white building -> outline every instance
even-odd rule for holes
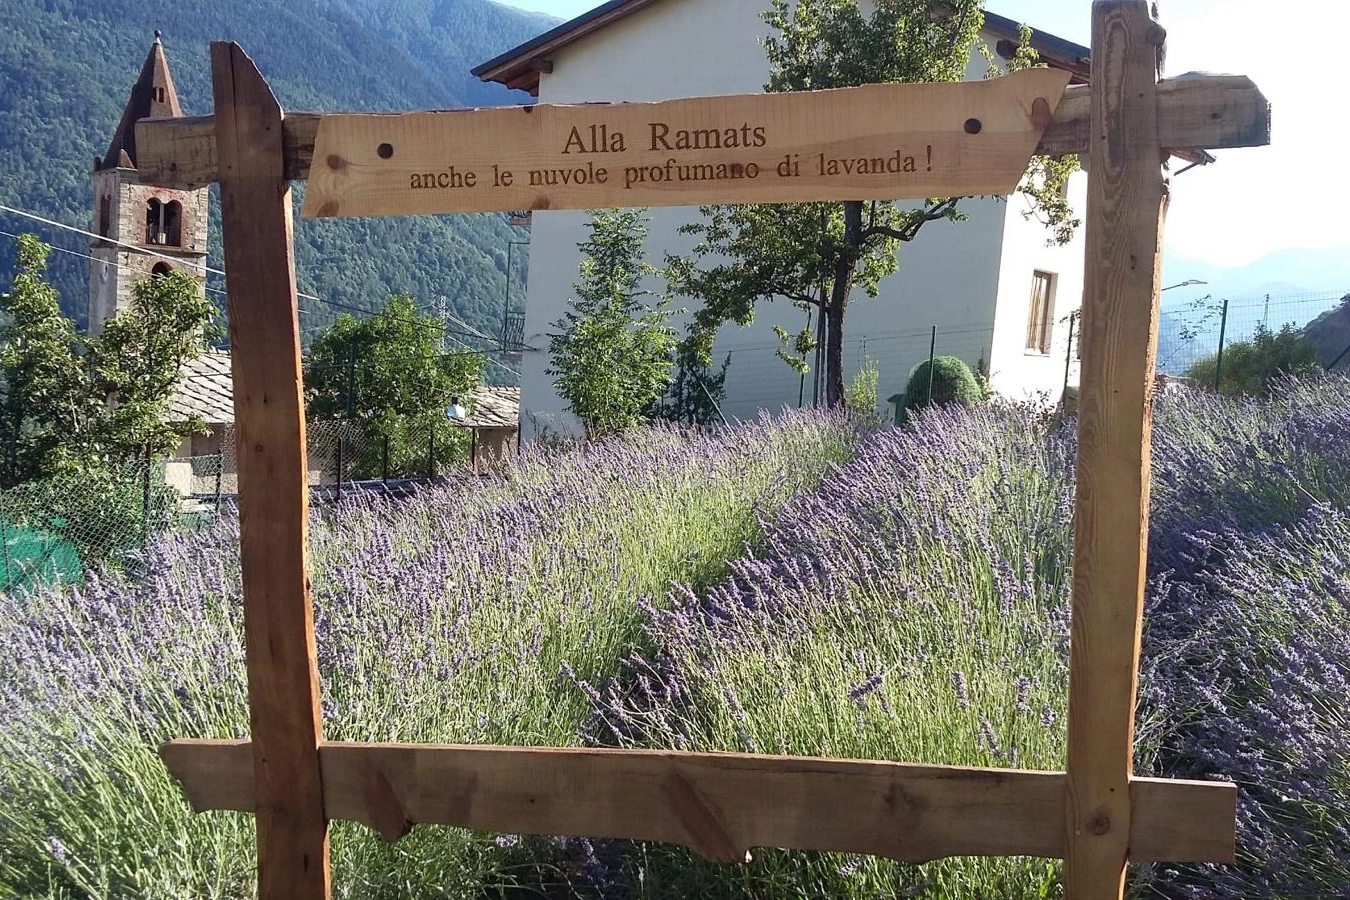
[[[1025,215],[1030,206],[1023,197],[962,201],[965,223],[932,222],[899,251],[900,271],[883,282],[876,300],[855,291],[844,327],[846,380],[868,359],[880,369],[879,399],[902,391],[913,367],[928,357],[933,326],[937,327],[936,354],[959,356],[973,367],[983,364],[996,390],[1019,398],[1044,393],[1058,402],[1066,382],[1077,385],[1077,361],[1069,346],[1069,314],[1081,305],[1084,255],[1081,233],[1066,247],[1049,247],[1047,228]],[[542,103],[639,102],[762,91],[769,71],[761,40],[769,30],[761,17],[768,0],[612,0],[474,69],[476,76],[529,92]],[[548,211],[532,215],[528,289],[522,365],[522,427],[528,439],[537,420],[561,427],[571,424],[546,372],[548,337],[572,293],[580,259],[577,245],[587,236],[587,214],[579,211]],[[717,338],[715,362],[731,354],[723,412],[729,417],[750,417],[759,409],[811,403],[811,385],[776,357],[775,324],[795,334],[806,324],[806,313],[783,300],[759,306],[752,326],[726,326]],[[700,217],[696,207],[653,209],[647,258],[658,264],[667,252],[686,252],[693,242],[677,228]],[[1038,32],[1032,41],[1046,63],[1070,70],[1078,83],[1088,76],[1088,48]],[[1006,56],[1016,47],[1017,23],[987,12],[983,37],[988,47]],[[1069,198],[1078,212],[1085,207],[1086,176],[1079,172],[1071,181]],[[970,80],[984,77],[989,62],[974,53],[967,73]]]

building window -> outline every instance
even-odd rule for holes
[[[111,198],[107,195],[103,195],[100,199],[99,203],[98,222],[98,231],[101,237],[108,237],[110,233],[111,223]]]
[[[1053,336],[1053,318],[1055,274],[1037,271],[1033,275],[1033,283],[1028,320],[1026,347],[1027,351],[1049,355]]]
[[[153,198],[147,202],[146,213],[146,243],[151,244],[171,246],[181,246],[182,214],[182,205],[177,201],[172,201],[166,204]]]
[[[164,232],[166,236],[168,245],[177,247],[182,245],[182,205],[177,201],[172,201],[164,206]]]
[[[172,267],[167,263],[162,261],[155,264],[152,268],[151,275],[156,278],[162,277],[173,271]]]

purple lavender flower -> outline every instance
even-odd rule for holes
[[[959,671],[952,671],[950,676],[953,689],[961,709],[969,709],[971,705],[966,677],[964,673]]]

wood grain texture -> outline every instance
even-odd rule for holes
[[[1267,145],[1270,141],[1270,104],[1249,78],[1242,76],[1196,75],[1165,80],[1159,84],[1159,127],[1162,146],[1179,151]],[[212,116],[173,119],[147,119],[137,123],[138,176],[147,183],[186,188],[199,187],[217,181],[218,171]],[[1037,152],[1056,156],[1087,151],[1090,128],[1090,86],[1077,85],[1068,87],[1037,147]],[[288,113],[283,124],[287,179],[307,180],[321,115],[314,113]]]
[[[227,287],[237,435],[241,555],[252,743],[252,768],[259,850],[259,895],[262,900],[326,900],[330,895],[327,828],[318,753],[321,730],[313,621],[308,572],[308,500],[306,447],[290,192],[283,170],[283,112],[256,67],[237,44],[214,43],[211,50],[225,261],[230,275]]]
[[[1156,351],[1162,226],[1167,200],[1158,128],[1155,31],[1146,0],[1097,0],[1092,8],[1093,68],[1082,345],[1068,728],[1065,892],[1069,900],[1119,900],[1123,895],[1127,861],[1132,854],[1131,791],[1134,717],[1146,563],[1152,383]]]
[[[548,105],[442,112],[325,115],[320,121],[302,214],[306,217],[439,214],[524,209],[544,210],[857,199],[919,198],[1012,193],[1071,77],[1061,70],[1033,69],[998,79],[947,84],[885,84],[790,94],[751,94],[626,104]]]
[[[1249,77],[1238,75],[1197,75],[1181,76],[1159,82],[1157,89],[1159,142],[1161,147],[1173,152],[1262,146],[1270,144],[1271,111],[1269,102]],[[1081,154],[1088,150],[1091,127],[1091,85],[1074,85],[1067,89],[1051,124],[1042,137],[1038,152],[1047,155]]]
[[[653,840],[682,844],[716,860],[741,861],[752,847],[775,847],[867,853],[915,861],[966,854],[1063,856],[1065,775],[1056,773],[912,765],[891,762],[650,751],[324,743],[320,748],[328,817],[364,822],[392,840],[421,822],[497,831]],[[1233,784],[1139,779],[1130,788],[1138,813],[1131,839],[1133,856],[1139,860],[1232,862],[1236,792]],[[253,810],[252,770],[248,742],[175,741],[160,751],[196,810]]]

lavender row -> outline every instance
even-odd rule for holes
[[[588,737],[598,743],[839,756],[1053,769],[1063,767],[1075,445],[1072,428],[1056,427],[1029,406],[928,412],[911,429],[880,433],[815,492],[792,500],[766,528],[763,548],[734,563],[726,579],[705,590],[681,589],[670,604],[648,607],[647,637],[654,651],[629,656],[622,676],[580,689],[594,698]],[[1162,401],[1156,417],[1151,577],[1137,748],[1139,771],[1179,777],[1235,779],[1240,791],[1239,866],[1139,869],[1135,884],[1169,897],[1350,896],[1350,755],[1345,698],[1350,663],[1345,475],[1350,467],[1350,382],[1332,378],[1284,385],[1271,399],[1221,399],[1201,392]],[[1038,897],[1055,882],[1056,865],[1030,860],[951,860],[919,868],[873,859],[767,852],[745,874],[667,851],[657,882],[714,896],[751,897],[760,884],[792,884],[785,896]]]
[[[757,522],[849,455],[855,436],[844,419],[804,414],[756,423],[712,438],[666,428],[572,453],[528,453],[495,481],[464,480],[402,501],[360,501],[312,515],[314,591],[325,732],[330,739],[566,745],[577,742],[590,706],[558,678],[564,659],[587,679],[610,677],[641,634],[638,598],[663,596],[674,582],[714,580],[757,534]],[[247,734],[237,520],[205,533],[165,537],[127,574],[91,574],[84,585],[0,606],[0,697],[7,719],[0,731],[0,895],[95,897],[249,897],[255,861],[250,817],[218,813],[194,816],[154,754],[159,742],[175,737],[236,738]],[[337,825],[333,843],[336,892],[351,898],[472,896],[483,884],[516,877],[521,849],[451,829],[422,829],[390,848],[359,826]],[[546,878],[554,846],[532,856],[535,881]]]

